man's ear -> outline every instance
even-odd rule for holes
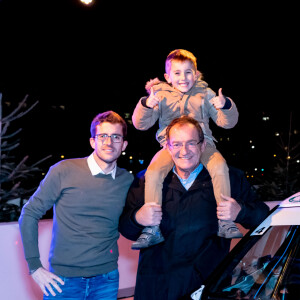
[[[95,139],[94,138],[90,138],[90,144],[93,149],[95,149]]]
[[[203,152],[205,150],[206,146],[206,140],[204,140],[201,145],[201,152]]]
[[[166,73],[165,72],[164,76],[166,80],[170,85],[171,81],[168,74]]]
[[[171,151],[168,143],[166,143],[164,147],[169,153],[172,157],[172,152]]]
[[[122,151],[126,151],[125,150],[128,144],[128,141],[125,140],[124,142],[123,140]]]

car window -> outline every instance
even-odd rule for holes
[[[209,295],[224,299],[297,299],[292,297],[296,291],[299,295],[300,266],[299,261],[299,233],[298,226],[286,226],[272,226],[261,236],[251,236],[248,240],[234,257],[220,273],[221,275],[214,283],[207,286]]]
[[[274,288],[274,296],[276,295],[276,299],[287,300],[295,300],[300,298],[300,237],[298,237],[296,243],[297,246],[293,249],[287,259],[287,262],[282,273],[281,280],[279,280],[277,288]]]

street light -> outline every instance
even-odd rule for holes
[[[85,4],[85,5],[89,5],[93,3],[94,0],[81,0],[79,1]]]

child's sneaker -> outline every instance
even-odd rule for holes
[[[164,238],[161,233],[160,229],[158,225],[154,226],[145,227],[142,232],[142,233],[135,243],[133,243],[131,247],[133,250],[137,250],[151,246],[155,245],[164,241]]]
[[[243,237],[243,235],[239,230],[234,222],[230,221],[218,220],[219,228],[217,235],[221,237],[232,239],[233,238],[239,238]]]

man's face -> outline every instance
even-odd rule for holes
[[[194,69],[193,63],[190,60],[180,61],[175,60],[171,62],[171,66],[169,71],[166,75],[165,73],[165,78],[169,84],[170,84],[175,88],[181,92],[184,93],[188,92],[192,87],[198,76],[198,72]]]
[[[96,134],[95,138],[90,138],[90,143],[92,147],[95,151],[95,158],[97,162],[101,168],[105,167],[106,165],[115,164],[116,161],[121,154],[126,148],[128,142],[121,139],[120,143],[113,142],[110,136],[103,140],[97,139],[97,134],[107,134],[108,136],[115,135],[123,136],[122,126],[119,124],[113,124],[108,122],[104,122],[96,126]]]
[[[176,170],[179,176],[183,178],[187,178],[190,174],[199,164],[201,155],[205,148],[205,141],[201,144],[197,144],[199,141],[199,137],[198,132],[196,128],[193,124],[188,123],[181,125],[176,125],[172,127],[169,133],[169,141],[167,145],[169,151],[175,164]]]

